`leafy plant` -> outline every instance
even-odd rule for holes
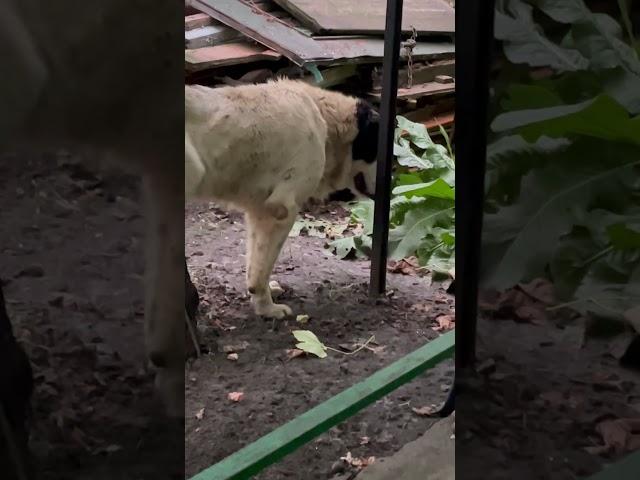
[[[448,146],[439,145],[431,139],[425,126],[398,115],[395,134],[394,154],[398,160],[395,166],[391,205],[389,241],[389,258],[397,260],[416,255],[420,264],[436,274],[447,274],[455,265],[455,164],[446,130],[440,129]],[[372,201],[355,203],[351,211],[352,221],[363,226],[359,234],[336,240],[330,244],[340,258],[344,258],[353,253],[360,256],[368,255],[371,249],[373,226],[374,205]]]
[[[560,298],[576,309],[602,316],[619,318],[627,310],[640,302],[640,260],[640,130],[640,62],[633,47],[625,42],[622,28],[611,16],[591,13],[582,0],[506,0],[498,2],[496,24],[497,37],[502,40],[505,56],[514,64],[551,67],[555,73],[544,80],[532,79],[504,90],[494,100],[500,107],[491,125],[495,138],[488,148],[487,203],[483,243],[484,285],[503,289],[544,274],[552,279]],[[532,24],[534,8],[564,28],[565,34],[558,43],[546,36],[542,27]]]

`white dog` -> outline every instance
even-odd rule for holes
[[[247,286],[256,315],[280,319],[293,313],[287,305],[274,303],[269,285],[269,278],[277,258],[300,209],[308,200],[344,199],[374,195],[378,132],[378,115],[366,102],[340,93],[323,90],[300,81],[280,80],[265,84],[213,89],[201,86],[185,86],[185,197],[212,199],[245,212],[247,231]]]

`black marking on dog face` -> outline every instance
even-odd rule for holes
[[[356,107],[356,117],[358,129],[358,133],[352,144],[352,156],[353,160],[362,160],[368,163],[376,162],[379,130],[379,115],[370,104],[363,100],[358,100]]]
[[[352,191],[348,188],[343,189],[334,192],[329,195],[329,201],[345,202],[349,202],[355,200],[356,198]]]
[[[374,199],[374,195],[368,191],[364,174],[361,172],[354,177],[354,184],[357,190],[362,194],[366,196],[371,199]]]

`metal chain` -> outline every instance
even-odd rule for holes
[[[411,88],[413,85],[413,60],[412,53],[413,49],[416,45],[417,41],[417,33],[416,29],[413,25],[411,26],[412,32],[412,37],[401,44],[404,49],[408,60],[408,81],[407,88]]]

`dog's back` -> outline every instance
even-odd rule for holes
[[[264,202],[278,183],[292,181],[298,184],[315,186],[322,176],[324,169],[324,157],[327,138],[327,127],[319,108],[309,94],[292,82],[282,81],[267,84],[213,89],[200,86],[185,86],[185,140],[186,150],[185,176],[187,196],[204,196],[246,207],[253,203]]]

